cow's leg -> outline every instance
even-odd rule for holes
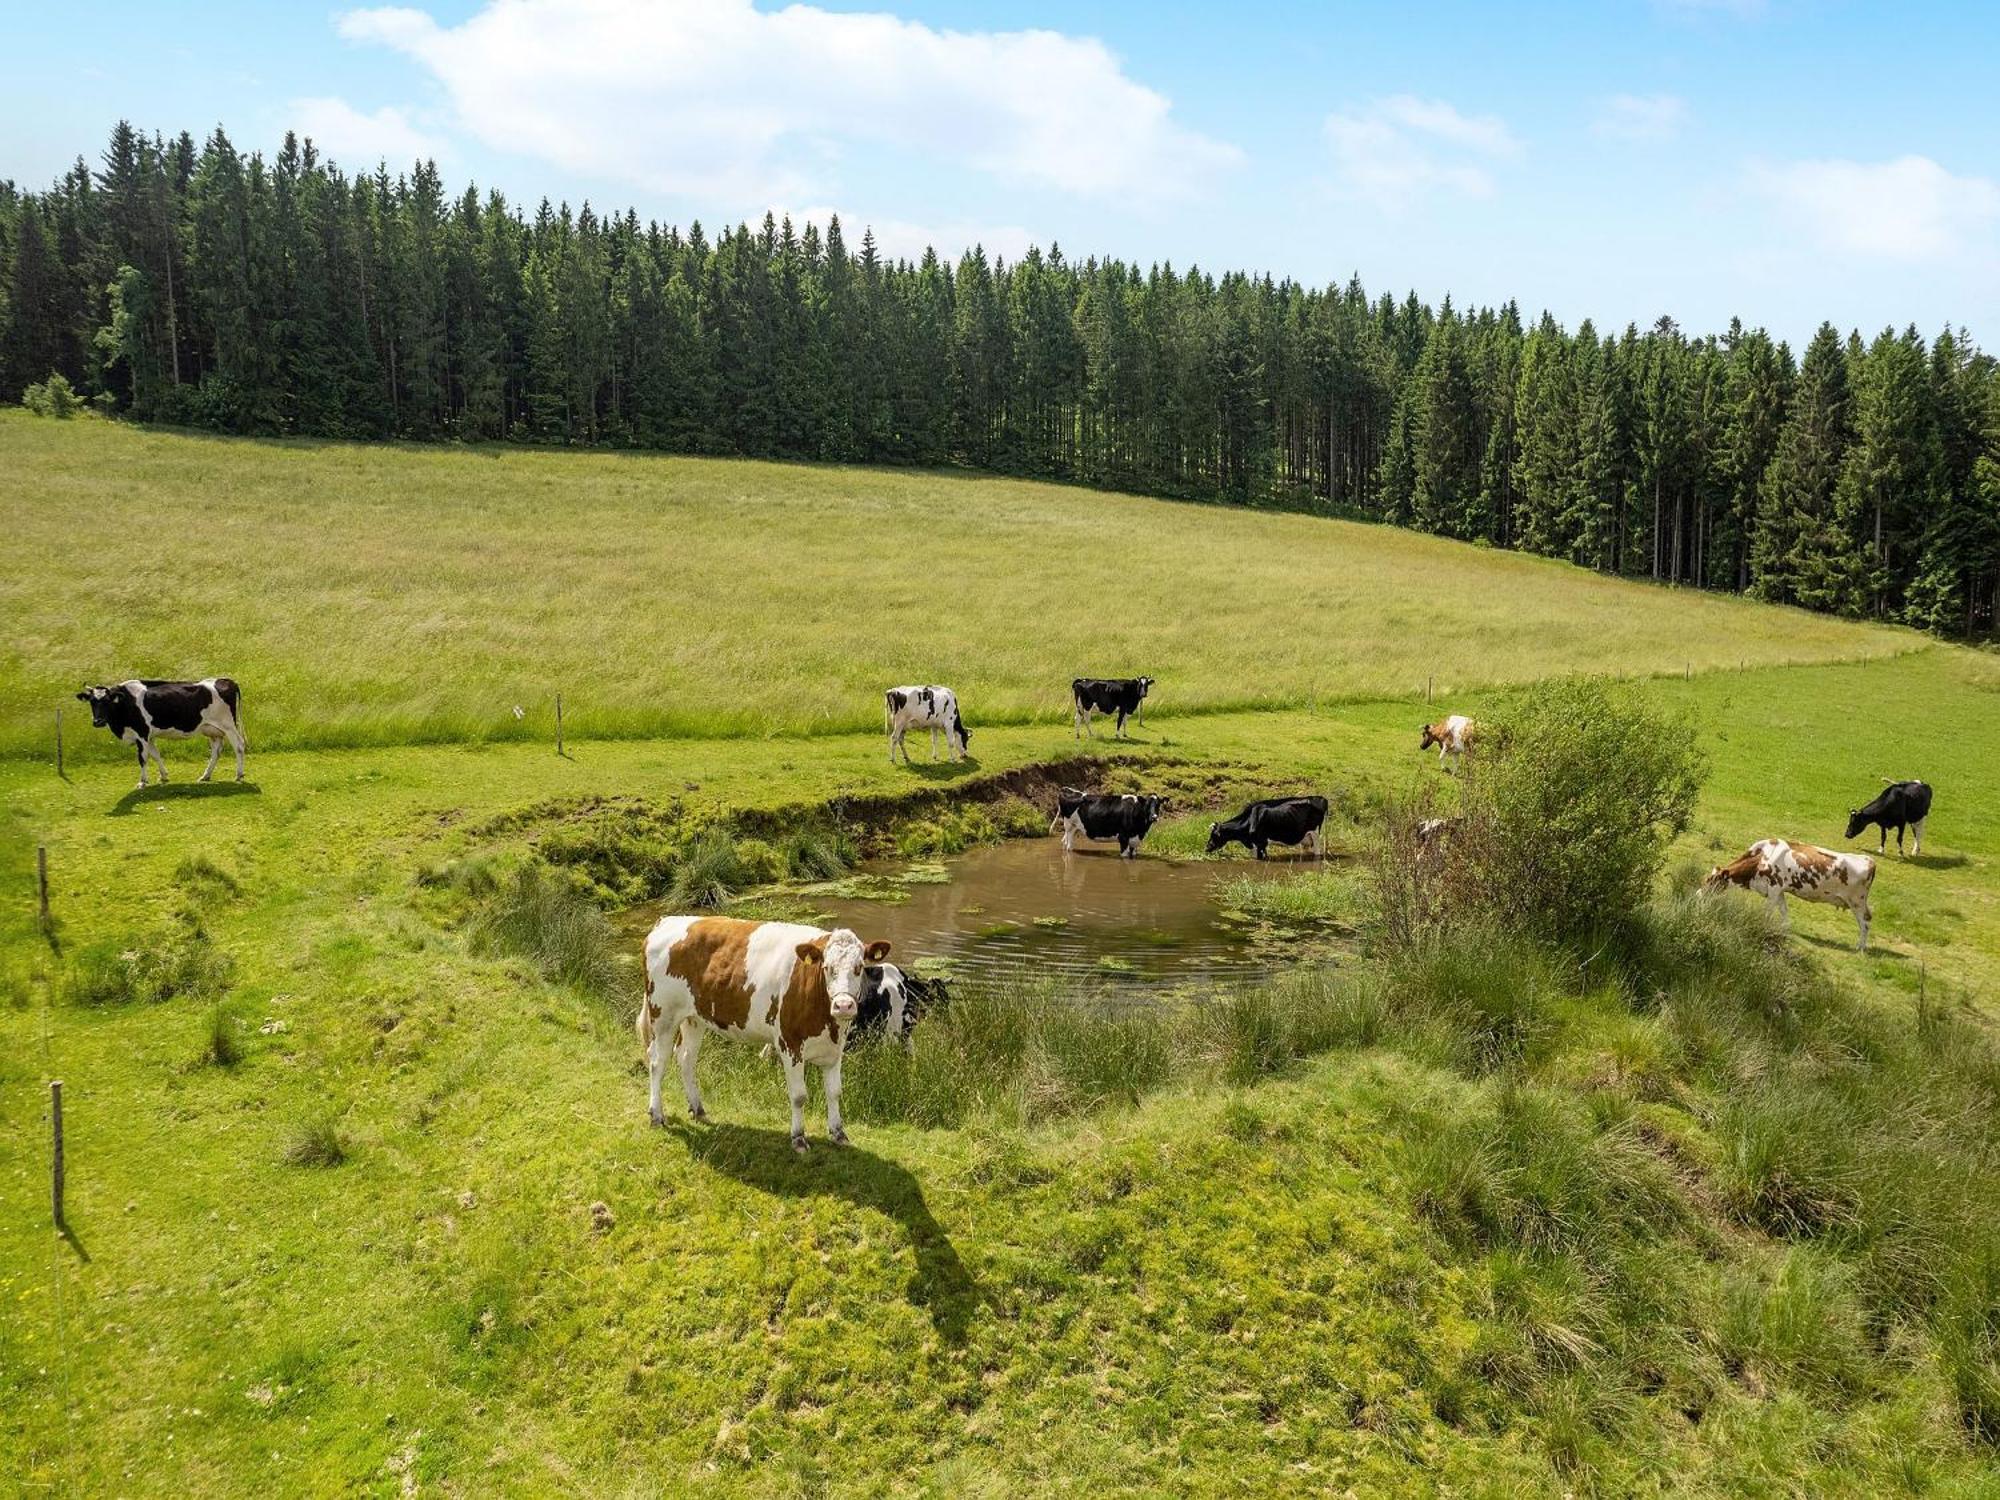
[[[1090,714],[1079,702],[1073,705],[1073,739],[1080,739],[1089,733],[1094,739],[1094,734],[1090,730]]]
[[[690,1116],[694,1120],[704,1120],[705,1112],[697,1079],[696,1066],[703,1034],[702,1029],[690,1018],[679,1027],[675,1050]]]
[[[791,1144],[796,1152],[803,1153],[808,1149],[804,1130],[804,1109],[807,1099],[807,1087],[804,1063],[781,1051],[781,1057],[791,1109]]]
[[[1127,716],[1126,711],[1121,708],[1117,714],[1115,734],[1117,738],[1121,739],[1125,738],[1125,727]]]
[[[1865,901],[1855,910],[1859,935],[1858,951],[1865,953],[1867,949],[1868,937],[1872,914],[1871,906]]]
[[[661,1015],[655,1014],[646,1052],[649,1078],[649,1120],[653,1125],[661,1126],[665,1123],[662,1106],[662,1087],[665,1069],[665,1053],[670,1044],[668,1040],[676,1028],[665,1023]],[[649,1005],[653,1002],[649,997],[641,1003]]]
[[[1077,819],[1073,816],[1062,820],[1062,844],[1065,852],[1073,852],[1074,846],[1074,839],[1078,830]]]
[[[1911,852],[1913,856],[1921,856],[1924,825],[1924,819],[1918,819],[1912,825],[1913,847]]]
[[[136,742],[137,755],[139,767],[139,789],[145,789],[148,785],[148,765],[145,744],[143,740]]]
[[[1886,822],[1878,825],[1879,836],[1878,843],[1878,855],[1886,854],[1886,835],[1888,826]],[[1899,829],[1899,848],[1900,846],[1900,827]]]
[[[930,738],[930,759],[932,763],[936,763],[938,759],[938,728],[933,724],[929,730]]]
[[[156,771],[159,783],[163,785],[169,781],[166,764],[157,744],[151,737],[141,740],[142,768],[144,756],[150,755]]]
[[[203,772],[197,778],[199,782],[206,783],[210,781],[222,748],[223,740],[219,730],[207,733],[210,748],[209,757]]]
[[[1783,891],[1773,889],[1767,897],[1781,931],[1789,932],[1789,922],[1787,902]]]
[[[1260,840],[1253,844],[1255,856],[1260,862],[1268,859],[1268,846],[1265,842]]]
[[[245,779],[245,761],[246,743],[240,727],[232,727],[229,733],[229,742],[234,753],[235,765],[235,780],[240,783]]]
[[[822,1083],[826,1101],[828,1132],[832,1143],[843,1145],[847,1144],[839,1106],[841,1087],[841,1061],[837,1058],[834,1063],[822,1069]]]

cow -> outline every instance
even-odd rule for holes
[[[1865,952],[1871,919],[1870,894],[1876,871],[1875,861],[1867,855],[1837,852],[1804,843],[1773,838],[1761,840],[1731,863],[1713,868],[1703,882],[1703,890],[1720,891],[1734,885],[1768,897],[1782,927],[1788,928],[1786,896],[1796,896],[1801,900],[1844,907],[1855,915],[1859,932],[1859,951]]]
[[[1116,713],[1116,737],[1124,738],[1124,727],[1128,716],[1143,713],[1143,705],[1154,679],[1148,676],[1132,679],[1108,679],[1076,678],[1072,683],[1074,722],[1073,738],[1080,738],[1087,734],[1094,738],[1090,722],[1095,712]]]
[[[1213,854],[1233,841],[1253,850],[1260,861],[1267,858],[1267,844],[1274,842],[1287,845],[1305,844],[1308,852],[1318,857],[1324,853],[1321,831],[1328,808],[1327,798],[1319,796],[1298,796],[1252,801],[1230,820],[1211,824],[1206,852]]]
[[[1877,853],[1886,853],[1886,834],[1892,825],[1897,832],[1899,855],[1903,852],[1904,827],[1909,825],[1913,833],[1912,855],[1921,855],[1924,824],[1931,807],[1932,791],[1930,786],[1918,780],[1896,782],[1885,779],[1885,790],[1864,807],[1850,810],[1845,836],[1849,841],[1856,838],[1872,823],[1881,830]]]
[[[1463,755],[1470,747],[1477,733],[1477,726],[1473,720],[1464,715],[1454,714],[1434,724],[1424,725],[1419,750],[1428,749],[1435,745],[1439,750],[1439,760],[1442,765],[1447,755]]]
[[[946,1004],[949,997],[944,981],[905,973],[894,964],[884,963],[865,965],[864,983],[849,1043],[879,1032],[906,1045],[917,1023],[928,1009]]]
[[[885,716],[889,739],[889,760],[894,763],[897,750],[903,748],[905,765],[910,763],[903,737],[910,728],[929,728],[931,737],[931,761],[938,759],[937,737],[940,730],[945,733],[947,746],[957,762],[965,759],[970,735],[961,718],[955,693],[947,687],[927,685],[892,688],[885,693]]]
[[[1101,840],[1117,840],[1122,858],[1135,859],[1140,843],[1159,817],[1165,800],[1162,796],[1126,794],[1096,795],[1064,787],[1059,794],[1057,813],[1050,826],[1050,833],[1061,832],[1064,851],[1072,851],[1077,836]]]
[[[803,1113],[807,1095],[805,1065],[821,1068],[829,1136],[837,1145],[847,1142],[839,1111],[840,1073],[845,1044],[858,1015],[867,965],[884,963],[891,949],[887,941],[865,943],[851,930],[710,916],[667,916],[654,927],[645,944],[645,995],[635,1024],[650,1074],[649,1114],[653,1125],[664,1125],[661,1092],[669,1046],[677,1058],[691,1118],[706,1118],[695,1072],[701,1041],[708,1031],[772,1043],[783,1067],[791,1108],[791,1143],[796,1152],[807,1150]]]
[[[213,677],[196,682],[136,679],[114,685],[86,687],[75,696],[90,707],[94,726],[108,729],[123,742],[136,747],[139,764],[139,788],[146,788],[148,756],[153,760],[162,786],[169,780],[165,764],[155,739],[205,736],[210,742],[209,760],[198,781],[209,782],[225,741],[234,750],[236,782],[244,781],[246,742],[240,724],[238,684],[228,677]]]

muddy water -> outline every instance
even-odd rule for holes
[[[1068,854],[1052,839],[1007,841],[942,861],[942,882],[932,866],[930,882],[908,884],[902,901],[859,899],[831,893],[809,897],[825,923],[851,927],[867,939],[887,938],[901,964],[943,960],[943,971],[963,977],[1054,979],[1155,988],[1186,983],[1265,979],[1303,954],[1297,935],[1276,933],[1218,906],[1217,884],[1237,874],[1282,881],[1314,867],[1312,861],[1175,862],[1159,858],[1121,859],[1114,853],[1080,849]],[[899,867],[885,864],[868,873],[895,877]]]

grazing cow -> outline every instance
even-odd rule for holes
[[[937,737],[940,730],[945,733],[947,746],[952,752],[954,760],[964,760],[969,742],[969,732],[963,724],[955,695],[950,688],[928,685],[894,688],[885,693],[886,722],[889,736],[889,760],[893,763],[898,749],[903,748],[905,765],[910,763],[903,737],[910,728],[928,728],[931,736],[931,761],[938,759]]]
[[[1886,835],[1892,825],[1897,833],[1899,854],[1903,851],[1904,827],[1909,825],[1913,833],[1912,855],[1920,855],[1925,821],[1931,808],[1932,788],[1919,780],[1893,782],[1885,780],[1885,790],[1865,806],[1850,811],[1845,837],[1851,840],[1857,838],[1871,823],[1879,827],[1881,835],[1877,853],[1886,853]]]
[[[1876,871],[1875,860],[1865,855],[1831,851],[1805,843],[1769,838],[1753,844],[1747,852],[1729,864],[1713,868],[1702,884],[1704,890],[1719,891],[1734,885],[1768,897],[1782,925],[1788,928],[1786,897],[1843,907],[1853,912],[1859,928],[1859,950],[1865,952],[1872,914],[1869,897]]]
[[[1073,679],[1074,739],[1088,734],[1094,737],[1090,722],[1095,712],[1116,713],[1116,736],[1122,739],[1127,716],[1142,714],[1144,702],[1154,679],[1148,676],[1132,679],[1101,679],[1081,678]]]
[[[1423,727],[1420,750],[1438,746],[1440,765],[1448,755],[1463,755],[1470,747],[1478,730],[1473,720],[1464,715],[1454,714],[1438,722]]]
[[[650,1076],[649,1115],[654,1124],[664,1124],[661,1091],[669,1046],[677,1058],[690,1114],[696,1120],[706,1117],[695,1073],[701,1040],[707,1030],[765,1041],[774,1045],[783,1067],[791,1106],[792,1146],[799,1152],[806,1150],[803,1111],[807,1095],[805,1064],[821,1067],[830,1139],[846,1143],[839,1110],[840,1072],[846,1039],[858,1015],[867,963],[881,964],[891,950],[887,941],[864,944],[851,930],[717,917],[668,916],[655,925],[645,947],[645,997],[635,1023]]]
[[[928,1009],[948,1003],[948,992],[944,981],[905,973],[893,963],[867,964],[864,983],[849,1043],[877,1032],[907,1043],[917,1023]]]
[[[1141,842],[1158,819],[1165,800],[1162,796],[1129,794],[1095,795],[1064,787],[1059,794],[1058,811],[1050,826],[1051,833],[1061,832],[1065,851],[1073,850],[1076,836],[1102,840],[1117,839],[1122,858],[1135,858]]]
[[[1253,849],[1259,861],[1267,858],[1267,844],[1274,842],[1287,845],[1305,844],[1312,855],[1323,855],[1321,831],[1329,804],[1322,796],[1297,796],[1253,801],[1231,819],[1211,825],[1206,852],[1213,854],[1232,841]]]
[[[159,782],[164,785],[169,777],[155,739],[204,736],[211,742],[208,762],[198,781],[209,782],[225,741],[233,748],[237,782],[244,780],[246,742],[240,726],[238,684],[228,677],[215,677],[195,682],[137,679],[110,686],[90,686],[74,695],[90,706],[94,726],[108,729],[122,741],[136,747],[139,763],[139,787],[147,787],[147,757],[157,766]]]

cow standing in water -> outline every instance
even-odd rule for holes
[[[771,1043],[782,1063],[791,1107],[791,1139],[795,1151],[805,1152],[806,1064],[821,1068],[829,1136],[838,1145],[847,1142],[838,1105],[845,1043],[860,1011],[867,964],[881,964],[891,952],[888,942],[863,943],[851,930],[718,917],[668,916],[655,925],[645,947],[645,995],[635,1026],[649,1066],[649,1115],[654,1125],[664,1124],[661,1093],[669,1047],[677,1058],[690,1115],[697,1120],[706,1117],[695,1073],[701,1040],[708,1030]]]
[[[910,728],[929,728],[931,736],[931,761],[937,761],[937,735],[942,730],[955,761],[965,760],[970,732],[964,727],[954,692],[945,686],[926,685],[901,687],[888,690],[885,695],[885,714],[889,740],[889,760],[894,763],[898,748],[902,749],[905,765],[910,762],[903,739]]]
[[[1156,795],[1117,794],[1095,795],[1064,787],[1059,793],[1057,812],[1050,826],[1051,833],[1061,833],[1064,851],[1073,851],[1076,837],[1118,841],[1122,858],[1135,859],[1142,841],[1159,818],[1165,799]]]
[[[139,788],[147,787],[147,762],[150,755],[163,786],[169,778],[155,739],[203,736],[211,741],[208,762],[198,781],[209,782],[225,741],[234,749],[236,782],[244,781],[246,742],[240,726],[238,684],[228,677],[214,677],[196,682],[136,679],[115,685],[88,687],[74,695],[90,707],[94,726],[110,729],[121,741],[136,747],[139,763]]]
[[[1712,869],[1703,883],[1703,890],[1720,891],[1735,886],[1767,897],[1782,927],[1788,929],[1787,895],[1811,902],[1841,906],[1853,913],[1859,929],[1859,950],[1865,953],[1872,914],[1870,895],[1876,871],[1875,860],[1865,855],[1835,852],[1804,843],[1779,839],[1762,839],[1731,863]]]

